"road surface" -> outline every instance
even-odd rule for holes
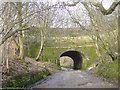
[[[118,88],[118,86],[117,85],[113,85],[113,84],[108,82],[104,80],[99,77],[98,77],[95,75],[85,71],[77,70],[73,70],[69,71],[61,71],[53,74],[47,77],[46,80],[45,79],[42,83],[38,82],[36,83],[34,87],[31,88]]]

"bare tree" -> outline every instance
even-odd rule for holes
[[[116,13],[108,17],[106,17],[100,13],[100,11],[95,7],[89,3],[85,2],[81,2],[84,6],[88,13],[89,18],[92,26],[91,27],[93,28],[89,28],[91,29],[84,27],[86,26],[81,25],[81,21],[79,15],[77,16],[71,14],[71,11],[67,10],[73,21],[73,22],[78,24],[82,29],[90,32],[92,36],[92,38],[95,44],[96,48],[96,52],[97,54],[100,58],[100,60],[104,60],[104,58],[103,58],[104,56],[102,56],[103,51],[104,51],[110,56],[113,61],[116,60],[117,54],[117,35],[116,28],[117,30],[116,26],[117,27],[116,21],[117,21],[116,17],[115,19],[114,16],[117,17],[116,14]],[[113,24],[112,22],[114,22],[114,26]],[[104,34],[102,33],[105,32]],[[114,8],[115,10],[115,7]],[[109,12],[110,14],[110,11]]]
[[[41,45],[40,43],[40,48],[37,56],[36,59],[37,61],[40,57],[41,53],[43,49],[46,38],[47,33],[49,30],[53,22],[55,13],[55,9],[53,8],[48,8],[50,7],[49,2],[45,3],[41,2],[37,4],[37,9],[42,11],[36,14],[38,15],[36,15],[37,19],[38,27],[40,28],[40,32],[41,40],[40,41]]]
[[[107,11],[102,5],[101,3],[95,3],[95,2],[91,2],[95,7],[98,7],[100,11],[103,13],[103,15],[108,15],[111,14],[115,9],[118,6],[118,57],[120,59],[120,48],[119,45],[120,45],[120,1],[117,2],[113,2],[113,3]],[[119,5],[119,6],[118,5]]]

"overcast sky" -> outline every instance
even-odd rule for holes
[[[117,1],[119,0],[80,0],[83,1],[89,1],[87,2],[92,1],[99,1],[99,2],[103,1],[103,3],[102,3],[105,9],[108,9],[112,3],[113,1]],[[54,4],[57,2],[68,2],[69,1],[69,4],[71,2],[72,4],[72,1],[78,1],[78,0],[38,0],[41,1],[45,1],[52,2]]]
[[[69,7],[71,8],[69,9],[72,14],[73,15],[75,15],[73,16],[78,18],[79,16],[80,22],[82,25],[89,25],[90,24],[89,19],[89,18],[86,14],[85,12],[86,10],[82,4],[81,3],[77,4],[77,5],[73,7]],[[108,9],[114,0],[104,0],[102,1],[102,0],[98,0],[99,2],[103,1],[102,2],[103,5],[105,9]],[[65,18],[62,22],[66,21],[67,17],[69,21],[69,18],[70,20],[69,14],[66,12],[67,13],[63,12],[63,9],[62,11],[58,11],[61,12],[61,17],[65,17]],[[72,1],[72,0],[71,1],[71,2],[68,2],[68,0],[51,0],[53,1],[49,0],[48,1],[53,3],[54,4],[59,1],[59,2],[63,2],[64,1],[65,2],[72,3]],[[68,23],[69,27],[74,26],[75,26],[74,23],[70,22]],[[66,27],[67,26],[64,26],[65,25],[63,22],[63,26],[61,25],[61,27]],[[58,19],[60,16],[59,14]],[[88,20],[87,22],[85,21]],[[55,24],[54,26],[56,26]]]
[[[84,20],[87,18],[86,14],[83,13],[87,10],[84,10],[84,6],[79,3],[80,4],[78,4],[75,6],[70,8],[72,14],[77,17],[76,15],[78,15],[78,18],[80,16],[81,17],[82,15],[82,18],[84,21],[81,20],[81,24],[83,24],[87,21]],[[68,22],[69,26],[75,26],[70,22],[69,21],[70,18],[67,12],[66,14],[64,10],[60,10],[58,11],[59,13],[58,17],[56,17],[57,24],[59,22],[58,18],[62,17],[60,18],[62,19],[63,17],[63,21],[62,22],[64,26],[65,24],[65,23],[68,19],[69,24]],[[102,3],[105,9],[108,9],[112,3],[112,2],[116,0],[80,0],[82,1],[80,2],[84,1],[88,1],[86,2],[93,1],[97,1],[101,2],[102,1]],[[56,4],[54,3],[60,2],[73,3],[73,1],[79,1],[77,0],[32,0],[34,2],[38,1],[43,2],[50,2],[52,4]],[[1,0],[5,2],[6,1],[11,2],[15,2],[16,0],[3,0]],[[30,0],[18,0],[16,1],[23,1],[21,2],[26,1],[32,1]],[[56,26],[56,22],[53,26],[53,27]],[[62,27],[64,27],[63,25]],[[61,22],[60,23],[61,25]]]
[[[18,1],[16,2],[21,1],[22,2],[23,1],[27,2],[34,1],[32,2],[40,1],[45,2],[46,1],[54,3],[53,4],[57,2],[66,2],[70,1],[68,2],[74,1],[78,1],[76,0],[0,0],[0,1],[7,2],[14,2]],[[80,0],[83,1],[88,1],[86,2],[93,1],[99,1],[99,2],[103,1],[103,6],[107,9],[108,9],[110,5],[111,5],[113,1],[120,1],[118,0]]]

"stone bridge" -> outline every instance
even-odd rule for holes
[[[83,54],[80,52],[76,50],[68,50],[70,49],[63,51],[60,53],[59,53],[58,57],[57,61],[58,59],[58,63],[59,65],[57,66],[60,66],[60,58],[66,56],[70,57],[73,61],[73,69],[82,69],[83,58]]]

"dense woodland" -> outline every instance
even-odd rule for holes
[[[20,60],[24,61],[26,57],[28,57],[33,58],[36,62],[39,61],[45,61],[57,64],[56,60],[58,52],[63,52],[61,51],[69,47],[70,48],[72,47],[77,48],[81,46],[78,50],[84,54],[85,64],[82,69],[86,69],[90,66],[95,63],[97,63],[96,73],[100,74],[103,73],[103,76],[117,80],[118,80],[118,65],[119,47],[119,35],[118,31],[120,27],[120,18],[119,13],[120,13],[118,5],[120,5],[120,1],[118,2],[113,2],[109,9],[105,10],[101,3],[102,2],[80,2],[80,0],[76,1],[71,2],[73,3],[65,2],[57,2],[54,4],[50,2],[0,2],[0,38],[0,56],[1,64],[4,68],[2,72],[11,72],[11,68],[13,64],[11,64],[12,60]],[[93,46],[89,48],[85,45],[91,45]],[[90,61],[87,61],[87,60],[89,56]],[[102,72],[105,70],[105,73]]]

